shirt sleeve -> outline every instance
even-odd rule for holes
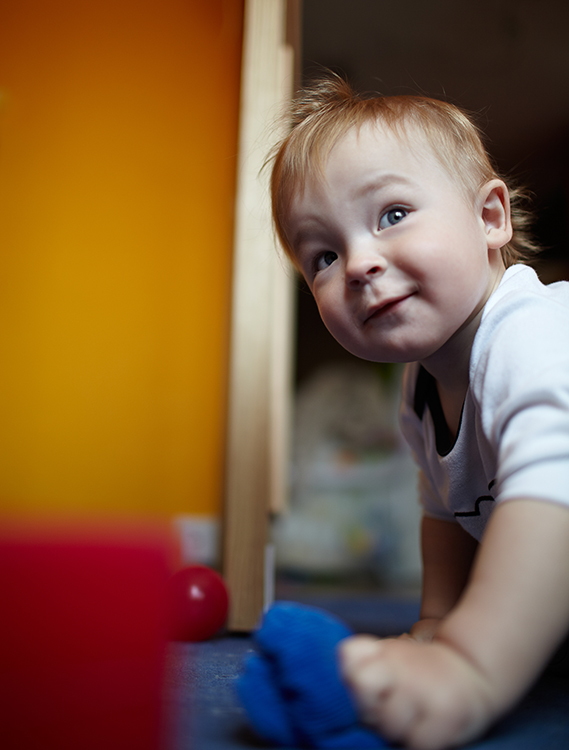
[[[485,322],[484,348],[471,375],[471,384],[480,412],[482,429],[497,457],[498,466],[496,496],[497,502],[523,498],[539,499],[569,506],[569,304],[544,299],[537,295],[520,299],[514,295],[490,313]]]

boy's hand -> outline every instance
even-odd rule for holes
[[[340,646],[340,658],[343,676],[354,693],[362,719],[390,741],[400,742],[415,750],[440,750],[466,742],[478,735],[488,726],[497,713],[489,682],[466,658],[442,643],[421,643],[411,638],[378,640],[368,636],[354,636],[343,641]]]

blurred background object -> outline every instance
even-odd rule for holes
[[[277,566],[286,575],[298,579],[326,581],[344,585],[356,582],[393,587],[417,584],[421,575],[417,533],[419,510],[416,494],[416,471],[409,452],[400,437],[397,420],[400,374],[400,367],[355,361],[351,363],[331,363],[316,371],[301,384],[297,392],[294,419],[290,506],[276,521],[274,527]]]

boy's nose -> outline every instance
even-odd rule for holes
[[[378,252],[361,251],[356,253],[350,254],[346,267],[346,283],[352,290],[371,282],[375,278],[383,274],[386,269],[386,261]]]

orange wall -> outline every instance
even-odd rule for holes
[[[221,499],[232,233],[243,0],[2,0],[0,11],[0,498],[4,509],[22,512],[80,510],[160,513],[218,513]]]

